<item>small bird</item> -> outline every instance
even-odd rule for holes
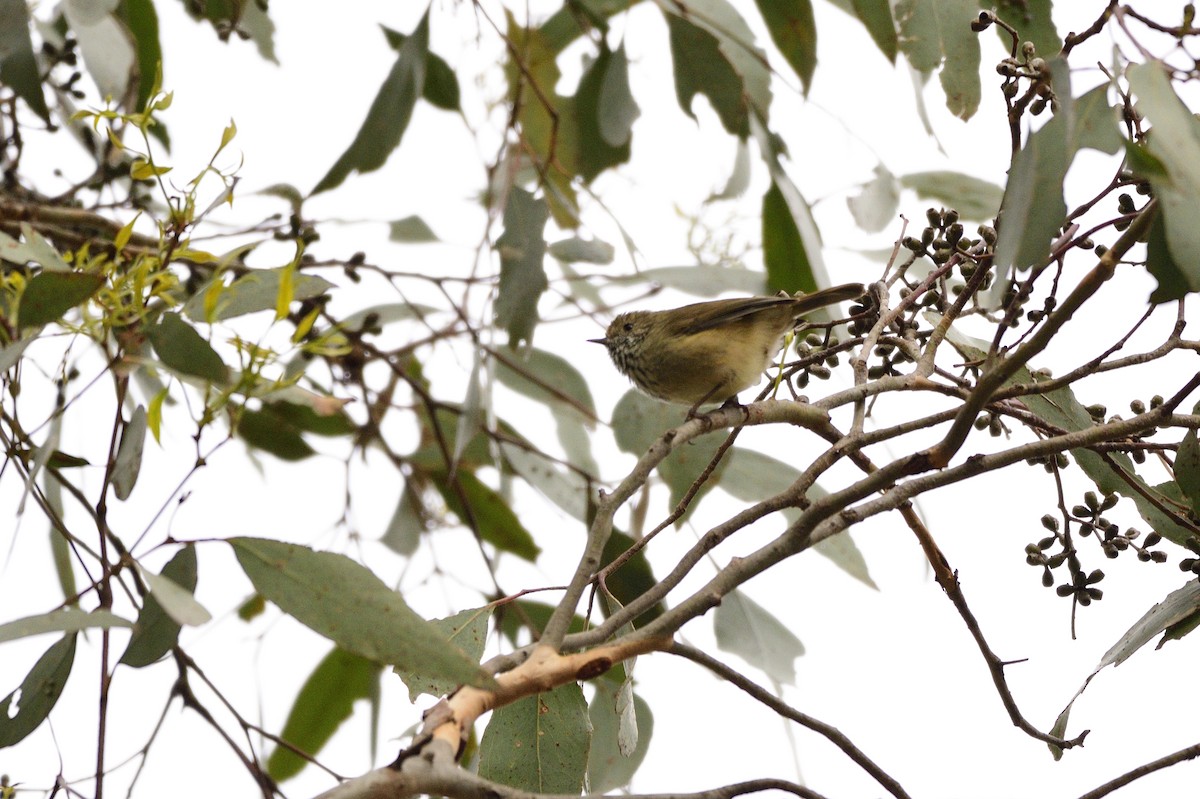
[[[690,405],[689,418],[703,403],[735,401],[739,392],[758,383],[788,333],[795,328],[805,314],[831,304],[863,297],[866,288],[860,284],[845,284],[798,296],[755,297],[704,302],[664,311],[634,311],[618,315],[609,325],[603,338],[588,340],[605,346],[615,366],[646,394],[670,402]]]

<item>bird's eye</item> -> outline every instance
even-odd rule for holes
[[[631,323],[628,322],[623,325],[624,332],[629,333],[633,331],[634,327],[635,326]]]

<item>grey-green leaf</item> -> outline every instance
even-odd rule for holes
[[[763,255],[767,273],[767,287],[769,292],[784,291],[791,293],[798,291],[813,292],[818,287],[808,249],[791,209],[778,185],[774,181],[764,197],[762,207],[762,231]]]
[[[610,56],[600,83],[597,107],[599,131],[604,142],[612,147],[620,147],[629,144],[633,123],[641,113],[632,95],[629,83],[627,55],[623,43]]]
[[[883,164],[878,164],[874,170],[875,178],[860,187],[860,193],[847,197],[847,205],[858,226],[868,232],[879,232],[896,220],[899,203],[899,185],[894,175]]]
[[[389,223],[389,240],[407,243],[427,243],[441,241],[430,227],[420,216],[411,215]]]
[[[0,704],[0,748],[11,746],[22,740],[45,720],[60,696],[71,671],[75,650],[76,635],[72,632],[66,635],[47,650],[38,660],[23,681],[19,689],[9,694]],[[19,690],[18,708],[14,714],[12,704]]]
[[[139,404],[123,428],[120,443],[114,463],[113,476],[114,493],[120,501],[128,499],[135,485],[139,474],[147,425],[147,417],[145,407]]]
[[[434,619],[430,621],[431,625],[441,631],[446,641],[462,650],[469,657],[477,661],[482,657],[486,643],[489,623],[492,612],[491,605],[479,608],[467,609],[445,619]],[[416,674],[400,669],[396,671],[409,689],[410,701],[415,702],[421,694],[440,696],[447,694],[457,686],[454,682]]]
[[[582,262],[603,265],[612,263],[615,253],[615,248],[606,242],[598,239],[584,239],[577,237],[572,237],[552,243],[548,247],[548,253],[557,260],[564,263],[573,263]]]
[[[132,627],[131,622],[108,611],[100,610],[88,612],[72,606],[47,613],[22,618],[0,625],[0,643],[24,637],[52,632],[73,632],[93,628]]]
[[[181,625],[168,615],[153,592],[146,596],[136,626],[120,662],[126,665],[138,668],[152,664],[165,655],[177,641]],[[164,567],[160,575],[189,592],[194,592],[197,584],[197,559],[194,545],[187,545],[180,549]]]
[[[423,94],[426,77],[429,36],[429,14],[427,10],[412,35],[408,36],[400,47],[396,61],[375,98],[360,129],[352,143],[314,188],[312,193],[316,194],[339,186],[352,171],[369,172],[380,168],[399,144],[410,121],[415,103]]]
[[[239,562],[257,591],[281,610],[348,651],[382,664],[390,664],[430,677],[488,687],[495,683],[460,649],[446,642],[439,629],[412,611],[399,594],[388,587],[369,570],[345,556],[268,539],[231,538],[230,543]]]
[[[943,207],[955,209],[962,218],[972,220],[991,220],[998,213],[1004,194],[1004,189],[995,184],[967,174],[944,170],[935,170],[904,175],[899,178],[902,187],[915,191],[920,198],[938,201]]]
[[[205,305],[208,286],[200,288],[186,303],[183,310],[188,317],[197,322],[221,321],[258,311],[275,310],[284,274],[291,267],[253,270],[241,276],[228,286],[220,290],[211,319],[206,318]],[[291,292],[293,301],[301,301],[315,298],[336,287],[333,283],[321,277],[293,271]]]
[[[593,730],[588,761],[588,784],[592,793],[604,793],[628,786],[648,749],[653,729],[653,717],[649,707],[641,697],[633,693],[629,683],[625,682],[618,686],[607,680],[598,680],[594,682],[596,692],[589,708],[589,716]],[[632,750],[626,754],[629,743],[633,743]]]
[[[760,669],[778,684],[795,684],[795,659],[803,655],[805,650],[799,639],[773,615],[737,589],[724,596],[714,615],[714,622],[717,644],[720,649],[738,655],[751,665]]]
[[[496,302],[496,321],[509,333],[509,345],[514,348],[522,341],[530,341],[536,324],[538,300],[549,285],[544,264],[546,245],[543,232],[549,216],[549,209],[545,201],[522,189],[514,187],[510,191],[504,213],[504,231],[495,244],[501,260],[498,294]]]
[[[480,742],[479,776],[525,791],[552,794],[580,794],[586,773],[591,733],[587,706],[578,683],[568,683],[546,693],[533,694],[495,711]]]
[[[899,29],[899,44],[914,69],[927,74],[940,68],[939,77],[946,99],[947,108],[955,115],[965,120],[970,118],[978,108],[982,95],[980,77],[980,48],[977,36],[969,25],[978,16],[979,5],[976,0],[900,0],[894,9]]]
[[[1147,175],[1160,202],[1166,243],[1171,259],[1182,274],[1182,281],[1190,292],[1200,290],[1200,225],[1196,224],[1196,210],[1200,205],[1200,123],[1175,92],[1161,65],[1156,62],[1131,66],[1127,71],[1130,86],[1137,97],[1137,109],[1153,125],[1146,142],[1147,151],[1158,160],[1166,171],[1165,176],[1152,172]],[[1160,288],[1155,299],[1167,299],[1177,292],[1168,292]]]
[[[49,111],[44,98],[39,70],[31,41],[29,7],[26,0],[0,0],[0,82],[10,87],[16,95],[26,102],[33,111],[45,121],[49,123]]]

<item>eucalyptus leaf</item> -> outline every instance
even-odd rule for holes
[[[348,651],[379,663],[394,665],[425,676],[485,687],[495,684],[461,649],[446,642],[440,630],[410,609],[398,592],[391,590],[369,570],[341,554],[314,551],[304,546],[257,538],[229,538],[238,561],[257,591],[281,610]]]
[[[46,613],[22,618],[0,625],[0,643],[24,637],[52,632],[75,632],[86,629],[97,628],[131,627],[133,623],[106,610],[98,610],[89,612],[73,607],[68,607]]]
[[[464,610],[446,619],[433,619],[429,623],[441,632],[447,642],[459,648],[469,657],[477,661],[481,659],[484,652],[492,610],[491,606]],[[410,701],[415,702],[421,694],[440,696],[450,693],[456,688],[457,683],[443,679],[433,679],[397,668],[396,671],[409,689]]]
[[[141,465],[147,425],[147,417],[145,407],[139,404],[127,423],[123,426],[121,438],[113,468],[113,486],[116,497],[121,500],[128,499],[137,481]]]
[[[132,636],[121,658],[121,663],[136,668],[144,667],[158,661],[177,643],[182,625],[168,614],[159,600],[159,595],[151,591],[145,598]],[[192,544],[181,548],[164,567],[161,573],[162,577],[190,594],[195,591],[198,579],[196,550]]]
[[[66,635],[48,649],[38,660],[22,682],[21,686],[0,702],[0,748],[15,745],[36,729],[47,717],[57,702],[64,688],[72,668],[75,651],[76,634],[72,632]],[[14,709],[14,701],[18,696],[19,701]]]
[[[29,7],[25,0],[0,0],[0,83],[9,86],[43,121],[50,122],[49,110],[45,102],[39,69],[31,40]]]
[[[762,670],[777,684],[795,684],[795,659],[803,655],[805,650],[799,639],[773,615],[739,590],[733,590],[724,596],[714,615],[714,622],[717,644],[720,649],[738,655],[751,665]]]
[[[543,231],[549,216],[549,209],[546,202],[519,188],[512,188],[504,212],[504,230],[496,243],[501,262],[498,293],[496,301],[496,322],[509,333],[509,345],[514,348],[522,341],[530,340],[536,325],[538,300],[549,285],[544,266],[546,247]]]
[[[533,694],[494,711],[480,743],[479,776],[525,791],[550,794],[580,794],[587,770],[591,733],[587,707],[580,685],[568,683],[548,692]]]

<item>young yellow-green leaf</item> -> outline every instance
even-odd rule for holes
[[[87,612],[78,608],[70,607],[23,618],[0,625],[0,643],[24,637],[52,632],[74,632],[91,628],[131,627],[131,622],[108,611],[102,610]]]
[[[161,362],[171,370],[183,374],[196,376],[217,384],[225,384],[229,378],[228,368],[208,342],[176,313],[168,312],[163,315],[159,322],[146,328],[146,334]]]
[[[47,650],[38,660],[23,681],[20,687],[8,695],[0,704],[0,748],[11,746],[22,740],[41,724],[53,708],[61,694],[71,671],[75,650],[76,635],[72,632],[66,635]],[[14,699],[18,699],[16,708],[13,707]]]
[[[147,414],[145,408],[139,405],[123,428],[121,438],[113,468],[113,486],[115,496],[122,501],[127,499],[133,490],[139,474],[147,426]]]
[[[391,153],[400,143],[411,118],[416,101],[424,93],[429,36],[429,15],[428,9],[412,34],[406,38],[399,50],[396,61],[376,96],[361,127],[352,143],[314,188],[313,195],[339,186],[352,171],[367,172],[376,170],[384,164]]]
[[[145,598],[134,632],[121,658],[120,663],[136,668],[144,667],[158,661],[176,644],[181,627],[164,609],[157,596],[152,590]],[[188,545],[181,548],[162,569],[161,576],[189,593],[194,593],[197,583],[197,559],[194,545]]]
[[[30,35],[30,20],[29,7],[25,0],[0,0],[0,83],[10,87],[16,95],[26,102],[34,112],[46,122],[50,120],[49,111],[44,98],[40,73]]]
[[[135,180],[144,180],[169,173],[173,167],[155,165],[143,159],[139,158],[134,160],[130,168],[130,176]]]
[[[816,43],[817,39],[816,25],[810,0],[756,0],[756,4],[772,38],[781,53],[800,79],[805,95],[809,91],[817,61]]]
[[[724,651],[739,655],[751,665],[762,670],[777,684],[795,684],[795,659],[803,655],[805,650],[798,638],[772,614],[737,589],[724,596],[714,615],[717,646]]]
[[[492,715],[480,744],[479,776],[525,791],[552,794],[579,794],[584,784],[591,734],[587,706],[578,683],[568,683],[549,692],[532,695],[496,710]]]
[[[434,619],[430,621],[433,626],[441,630],[447,642],[458,647],[471,658],[477,661],[482,657],[486,642],[489,622],[492,612],[490,605],[484,607],[465,610],[445,619]],[[410,700],[415,702],[421,694],[440,696],[447,694],[458,685],[452,681],[434,679],[424,676],[413,674],[398,668],[397,673],[409,688]]]
[[[220,153],[235,137],[237,133],[237,127],[233,120],[231,119],[229,124],[224,128],[219,146],[216,153]]]
[[[317,552],[299,545],[258,538],[231,538],[230,543],[239,562],[257,591],[281,610],[348,651],[381,664],[390,664],[428,677],[487,687],[494,685],[493,679],[459,648],[447,642],[439,629],[412,611],[399,594],[388,587],[368,569],[345,556],[328,552]]]
[[[473,518],[481,538],[501,550],[510,552],[526,560],[535,561],[541,550],[529,532],[521,523],[502,496],[482,482],[471,472],[460,467],[451,480],[447,471],[432,474],[434,484],[442,495],[451,511],[465,524]]]
[[[157,443],[161,443],[162,407],[169,394],[168,388],[164,387],[152,396],[147,411],[147,425],[152,433]]]
[[[379,703],[381,667],[376,663],[335,647],[315,668],[298,692],[279,737],[309,755],[316,756],[337,730],[352,714],[354,702],[364,699],[374,704]],[[266,771],[274,781],[280,782],[298,774],[309,762],[286,747],[277,746],[268,758]]]
[[[539,298],[549,285],[544,266],[546,244],[543,232],[550,212],[545,201],[522,189],[513,187],[509,194],[503,217],[504,230],[495,245],[501,260],[501,266],[496,306],[496,322],[509,333],[509,346],[514,348],[522,341],[531,339],[537,320],[537,306]]]
[[[279,279],[279,285],[275,303],[275,320],[279,321],[287,317],[290,307],[295,295],[295,279],[296,275],[295,268],[289,265],[280,272]]]
[[[116,234],[113,241],[114,249],[118,252],[122,252],[132,235],[134,225],[140,216],[140,211],[125,225]]]
[[[19,301],[18,316],[22,328],[42,326],[58,320],[69,310],[82,304],[98,291],[105,281],[102,275],[78,272],[42,271],[29,280]]]

